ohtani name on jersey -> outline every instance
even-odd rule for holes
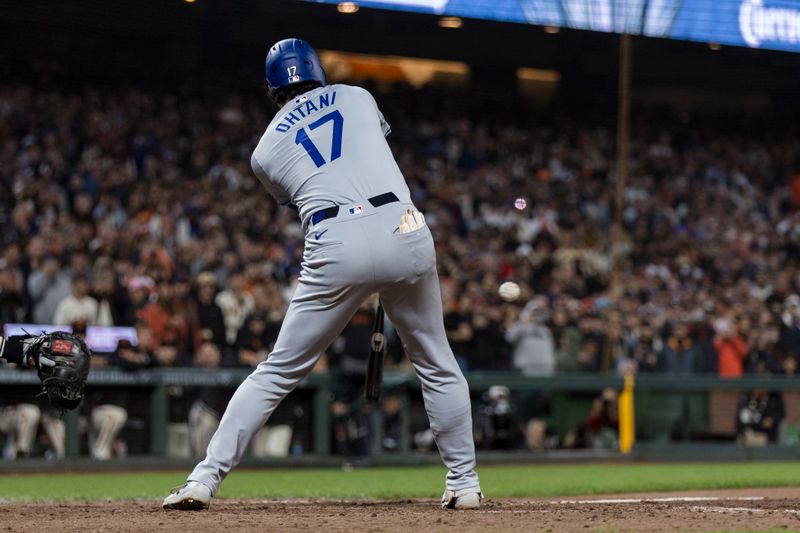
[[[276,127],[276,131],[284,133],[290,130],[292,126],[302,119],[319,111],[335,103],[336,91],[329,93],[323,93],[312,99],[305,96],[301,96],[295,100],[296,107],[286,114],[281,121]]]

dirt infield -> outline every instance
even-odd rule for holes
[[[362,502],[252,501],[220,500],[213,503],[210,511],[194,512],[162,511],[158,501],[119,501],[76,503],[0,503],[0,531],[20,532],[179,531],[245,531],[274,532],[304,530],[318,532],[387,532],[550,531],[554,532],[619,531],[675,531],[800,530],[800,488],[785,489],[759,489],[602,496],[540,500],[522,499],[487,500],[480,510],[459,512],[439,510],[433,501]]]

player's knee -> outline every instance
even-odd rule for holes
[[[427,408],[431,429],[436,437],[453,432],[469,431],[470,433],[472,429],[471,406],[468,402],[464,405],[436,410]]]

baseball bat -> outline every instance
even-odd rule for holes
[[[365,396],[367,401],[373,403],[377,403],[381,396],[383,377],[383,367],[385,342],[384,329],[384,310],[379,300],[375,316],[373,332],[371,339],[370,353],[368,359],[367,373],[365,387]]]

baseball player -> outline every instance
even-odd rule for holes
[[[272,353],[236,390],[208,447],[206,458],[197,465],[184,484],[163,500],[164,509],[205,510],[228,472],[239,463],[253,434],[261,428],[283,398],[312,370],[320,355],[340,333],[364,299],[377,292],[422,383],[425,406],[442,460],[448,469],[442,507],[458,509],[478,508],[482,495],[475,466],[470,400],[467,386],[446,340],[433,239],[422,214],[415,209],[407,186],[384,137],[391,131],[370,93],[361,88],[339,84],[327,85],[324,71],[314,50],[301,39],[285,39],[273,45],[266,56],[266,83],[269,94],[280,108],[256,147],[251,160],[253,171],[279,203],[297,208],[306,237],[300,278]]]

